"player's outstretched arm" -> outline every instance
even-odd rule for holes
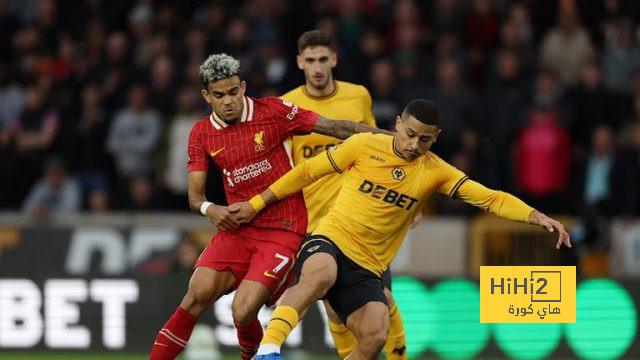
[[[463,179],[453,195],[472,205],[482,208],[504,218],[515,221],[520,221],[543,227],[549,231],[558,233],[558,239],[556,243],[556,249],[560,249],[561,245],[571,248],[570,236],[561,223],[534,209],[515,196],[505,192],[490,189],[472,180]]]
[[[189,205],[192,210],[206,216],[211,223],[221,230],[233,230],[239,228],[239,223],[226,207],[213,204],[206,201],[205,193],[207,173],[206,171],[191,171],[188,175],[188,195]]]
[[[392,135],[395,133],[393,132],[364,124],[346,120],[336,120],[327,118],[322,116],[318,116],[318,119],[312,131],[317,133],[334,137],[341,139],[345,139],[354,134],[363,132],[382,133]]]
[[[321,177],[335,171],[334,167],[329,160],[329,155],[324,156],[320,153],[319,155],[303,163],[292,169],[275,182],[267,189],[246,202],[240,202],[230,205],[229,209],[239,223],[248,223],[259,212],[267,206],[298,192]]]
[[[328,150],[299,165],[288,172],[275,182],[266,190],[260,194],[255,196],[247,202],[236,203],[229,206],[229,210],[234,214],[236,220],[242,223],[248,222],[260,211],[267,206],[298,192],[320,178],[329,174],[336,173],[341,173],[352,165],[361,152],[366,140],[367,136],[363,134],[352,137],[337,147]]]

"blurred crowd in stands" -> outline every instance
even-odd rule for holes
[[[23,210],[37,216],[52,212],[157,211],[186,211],[186,143],[191,124],[211,111],[200,95],[199,65],[209,53],[226,52],[240,59],[249,96],[279,95],[305,82],[295,63],[297,36],[315,27],[332,33],[337,41],[338,65],[334,73],[337,79],[366,85],[371,94],[378,127],[390,128],[406,102],[417,97],[435,101],[443,111],[443,131],[433,151],[487,186],[513,192],[544,212],[578,215],[588,219],[640,217],[640,0],[282,0],[208,1],[94,0],[72,1],[38,0],[0,0],[0,209]],[[444,199],[435,204],[436,214],[472,214],[474,208]],[[211,170],[210,197],[215,202],[225,202],[219,177]]]

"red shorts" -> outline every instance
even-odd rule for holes
[[[302,240],[304,236],[284,230],[260,228],[249,226],[243,226],[237,231],[218,231],[203,251],[193,267],[202,266],[222,271],[229,270],[235,274],[236,281],[232,288],[237,288],[242,280],[252,280],[262,284],[273,294],[267,305],[273,305],[282,294],[294,277],[292,270],[296,255]]]

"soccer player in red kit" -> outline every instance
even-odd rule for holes
[[[185,347],[198,317],[221,296],[237,289],[232,305],[232,312],[243,359],[250,359],[255,353],[262,337],[262,328],[256,316],[263,304],[272,305],[284,290],[301,241],[306,232],[307,216],[303,195],[299,193],[262,212],[248,224],[240,225],[229,208],[207,202],[204,193],[209,160],[222,172],[227,202],[232,203],[249,200],[253,194],[261,192],[291,169],[293,164],[286,139],[291,136],[315,132],[343,139],[357,132],[387,132],[363,124],[344,120],[331,120],[275,97],[256,99],[245,96],[246,84],[239,76],[240,70],[239,61],[225,54],[210,55],[200,67],[200,76],[204,86],[202,97],[212,106],[212,113],[196,122],[191,130],[188,149],[188,194],[190,208],[208,217],[218,230],[197,261],[185,295],[179,307],[158,333],[151,351],[150,360],[174,359]]]

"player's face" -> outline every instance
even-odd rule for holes
[[[326,88],[332,80],[332,69],[337,65],[337,58],[335,52],[324,46],[306,47],[301,54],[297,56],[297,63],[299,68],[304,72],[306,83],[319,90],[322,90]]]
[[[219,80],[214,82],[209,82],[206,90],[202,89],[202,96],[211,106],[214,112],[224,121],[228,123],[234,123],[241,115],[243,108],[243,96],[246,89],[246,85],[245,81],[241,81],[238,76],[233,76],[228,78]]]
[[[397,115],[396,124],[397,134],[395,138],[395,146],[397,151],[405,158],[410,161],[413,161],[427,152],[435,142],[441,130],[437,126],[425,124],[421,122],[411,115],[404,119]]]

